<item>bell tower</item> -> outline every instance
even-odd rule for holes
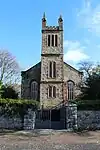
[[[45,14],[45,12],[42,19],[42,41],[41,58],[41,74],[40,91],[40,102],[41,106],[45,107],[49,107],[53,105],[56,105],[62,101],[63,101],[63,84],[64,80],[63,69],[63,20],[61,15],[58,19],[58,26],[47,26],[47,20]]]

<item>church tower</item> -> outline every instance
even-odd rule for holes
[[[63,20],[61,15],[58,19],[58,26],[47,26],[47,21],[44,13],[42,20],[42,43],[41,60],[41,74],[40,91],[40,102],[41,106],[45,108],[45,107],[49,107],[54,106],[63,101],[63,84],[64,80],[63,67]]]

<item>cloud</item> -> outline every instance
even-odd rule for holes
[[[96,5],[95,9],[92,5],[92,2],[89,0],[85,0],[85,1],[82,7],[78,12],[77,15],[78,23],[83,27],[89,29],[87,30],[93,33],[95,33],[95,34],[100,36],[100,4]]]
[[[85,60],[89,58],[89,56],[84,53],[85,47],[80,44],[80,42],[76,41],[64,41],[64,49],[68,51],[66,53],[65,51],[64,57],[64,61],[67,62],[77,63],[82,60]]]

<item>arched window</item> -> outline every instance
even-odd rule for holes
[[[31,99],[37,100],[38,92],[38,83],[36,81],[32,81],[31,84]]]
[[[49,65],[49,77],[53,78],[52,77],[52,62],[50,62]]]
[[[74,98],[74,82],[73,81],[69,81],[67,82],[68,92],[68,100],[73,100]]]
[[[56,88],[57,87],[53,86],[53,97],[56,98]]]
[[[56,75],[56,62],[53,62],[53,76],[55,79]]]
[[[54,46],[54,35],[52,35],[52,46]]]
[[[56,62],[52,61],[52,63],[50,60],[49,65],[49,77],[52,78],[56,78]]]
[[[48,89],[48,97],[51,98],[56,98],[56,87],[54,86],[49,86]]]
[[[55,35],[55,45],[57,48],[58,44],[58,37],[59,36]]]
[[[48,91],[48,97],[52,97],[52,86],[49,86]]]
[[[50,46],[50,35],[48,35],[48,46]]]

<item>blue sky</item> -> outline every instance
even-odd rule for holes
[[[50,25],[57,25],[57,20],[60,14],[63,16],[64,22],[64,60],[69,63],[73,65],[75,65],[81,60],[86,60],[99,61],[100,59],[100,5],[100,1],[98,0],[57,0],[53,1],[43,0],[0,0],[0,49],[6,49],[12,53],[16,58],[20,65],[22,69],[26,69],[30,67],[40,61],[41,45],[41,21],[44,11],[46,14],[47,20],[47,24]]]

